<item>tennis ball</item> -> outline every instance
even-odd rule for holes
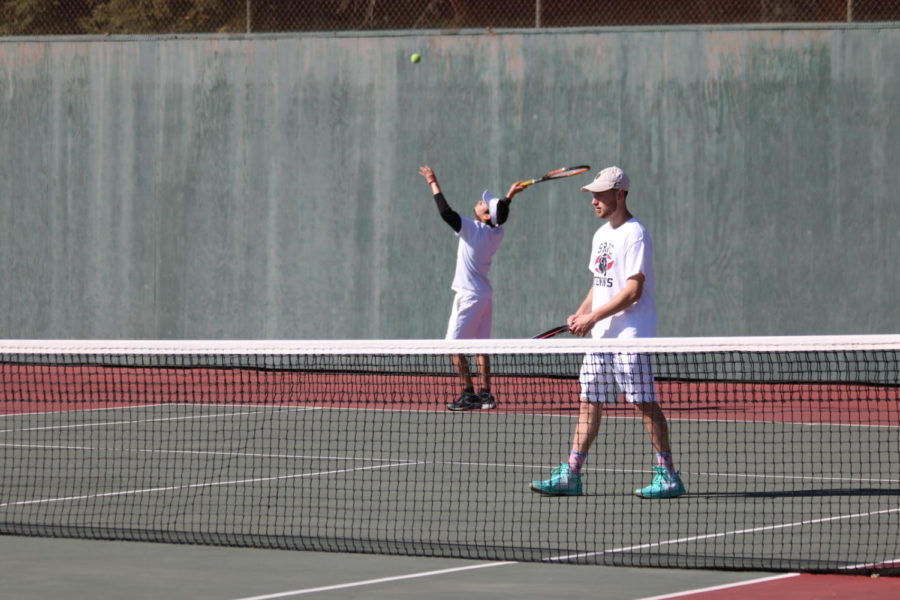
[[[410,58],[410,61],[415,64],[415,63],[419,63],[421,59],[421,55],[418,53],[413,53]]]

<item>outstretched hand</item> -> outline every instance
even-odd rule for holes
[[[432,168],[426,165],[419,167],[419,174],[422,176],[430,183],[431,181],[436,179],[434,172]]]
[[[506,195],[507,198],[511,200],[515,196],[526,188],[521,182],[514,182],[510,187]]]

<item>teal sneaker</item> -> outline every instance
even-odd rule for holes
[[[664,467],[658,466],[654,466],[655,475],[650,485],[636,490],[632,493],[636,496],[647,499],[651,499],[674,498],[685,494],[686,490],[678,472],[672,474]]]
[[[543,481],[532,481],[530,485],[530,489],[535,492],[540,494],[552,496],[575,496],[582,495],[582,483],[580,474],[570,473],[569,466],[566,462],[551,470],[551,477]]]

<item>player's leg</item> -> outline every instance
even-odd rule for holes
[[[671,465],[671,446],[669,436],[669,429],[667,420],[658,402],[652,402],[636,403],[634,406],[641,414],[644,427],[650,438],[652,445],[658,457],[662,454],[661,460],[667,460]],[[662,462],[659,466],[666,466]]]
[[[462,354],[455,354],[450,357],[458,376],[458,378],[463,390],[469,390],[474,393],[474,387],[472,375],[467,355]]]
[[[472,339],[477,332],[477,322],[475,318],[477,311],[477,299],[464,294],[457,293],[454,300],[447,332],[446,339]],[[452,355],[451,360],[457,373],[462,390],[458,398],[446,405],[449,410],[456,411],[463,411],[481,408],[481,401],[475,392],[472,376],[468,359],[464,354]]]
[[[452,363],[457,372],[462,391],[456,399],[446,405],[449,411],[463,411],[481,409],[481,401],[475,392],[470,368],[468,358],[462,354],[456,354],[451,356]]]
[[[598,435],[602,417],[602,408],[604,403],[614,403],[616,394],[614,382],[606,365],[608,357],[601,354],[589,354],[584,359],[580,373],[581,399],[578,421],[573,434],[572,445],[567,461],[552,470],[550,479],[540,481],[532,481],[531,490],[546,495],[580,495],[582,491],[582,477],[581,472],[591,447]]]
[[[478,395],[482,403],[481,409],[491,409],[496,407],[496,400],[491,390],[490,355],[478,354],[476,357],[478,371],[479,387]]]
[[[668,423],[662,410],[656,401],[635,404],[636,408],[640,411],[644,424],[656,453],[657,464],[653,466],[654,476],[649,486],[635,490],[634,494],[640,497],[652,499],[663,498],[673,498],[683,495],[686,490],[678,472],[675,467],[670,444]]]
[[[634,494],[643,498],[672,498],[685,494],[685,489],[679,474],[675,469],[671,447],[668,422],[657,400],[651,362],[648,354],[621,354],[616,356],[616,371],[618,383],[623,390],[626,401],[632,404],[641,415],[643,423],[655,451],[657,464],[653,468],[654,476],[649,486],[635,490]]]
[[[582,397],[580,405],[579,416],[573,437],[571,452],[581,454],[586,456],[589,451],[599,432],[602,415],[602,404],[595,402],[590,402]],[[576,469],[580,472],[580,466]]]
[[[496,407],[497,401],[491,390],[491,366],[490,357],[485,354],[478,354],[476,358],[479,382],[478,395],[484,409],[491,409]],[[485,297],[478,300],[477,311],[473,311],[473,319],[477,324],[475,335],[479,339],[487,339],[491,338],[492,322],[492,297]]]

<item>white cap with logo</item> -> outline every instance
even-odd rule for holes
[[[592,192],[603,192],[612,189],[619,189],[627,191],[629,188],[630,180],[627,174],[619,167],[614,166],[601,170],[595,177],[592,183],[581,188],[581,191]]]

